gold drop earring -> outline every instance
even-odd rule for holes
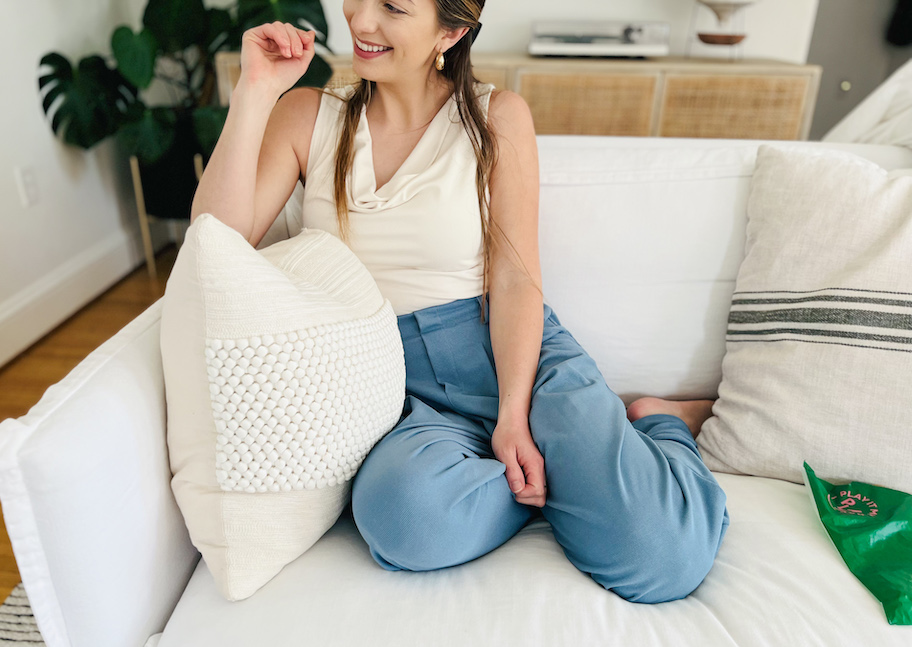
[[[443,71],[445,64],[445,60],[443,52],[439,51],[437,56],[435,60],[435,68],[439,71]]]

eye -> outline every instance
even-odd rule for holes
[[[396,14],[403,14],[407,13],[389,3],[384,3],[384,8],[391,13]]]

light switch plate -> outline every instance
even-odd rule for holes
[[[39,201],[39,192],[38,188],[37,177],[33,167],[29,166],[18,166],[13,169],[19,193],[22,206],[26,208],[31,207]]]

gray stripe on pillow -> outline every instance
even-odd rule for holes
[[[760,330],[743,330],[729,328],[727,341],[749,341],[749,339],[742,340],[736,339],[740,336],[746,336],[751,337],[765,335],[787,334],[796,336],[795,341],[801,341],[800,337],[806,336],[815,337],[828,337],[852,339],[912,345],[912,338],[841,330],[786,328],[779,328]]]
[[[728,324],[792,323],[820,323],[904,330],[912,330],[912,315],[868,310],[844,308],[794,308],[794,309],[758,310],[731,310]]]
[[[795,341],[803,343],[812,344],[834,345],[846,347],[870,349],[871,350],[880,350],[912,353],[912,349],[887,347],[858,343],[851,343],[839,341],[818,340],[808,339],[797,339],[790,337],[786,337],[778,339],[732,339],[729,335],[726,342],[737,343],[773,343]]]
[[[732,305],[769,305],[792,304],[816,302],[859,303],[865,303],[869,304],[912,308],[912,301],[899,300],[893,299],[880,299],[868,297],[855,297],[836,295],[819,295],[803,297],[754,299],[732,298]]]
[[[828,292],[845,292],[863,294],[874,294],[904,296],[908,296],[912,297],[912,293],[897,291],[886,291],[866,289],[846,288],[831,287],[814,290],[801,291],[797,290],[780,290],[758,291],[736,291],[733,296],[742,295],[758,295],[762,294],[766,295],[795,294],[818,294]]]

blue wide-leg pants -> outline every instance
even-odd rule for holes
[[[541,353],[531,401],[530,422],[532,436],[543,457],[548,490],[546,504],[541,510],[570,561],[606,588],[631,601],[654,603],[686,597],[702,582],[711,567],[729,523],[725,494],[702,461],[691,433],[677,416],[654,415],[629,423],[623,402],[608,388],[596,365],[546,305]],[[517,533],[539,510],[516,502],[506,482],[504,464],[495,459],[490,445],[498,410],[498,390],[488,327],[480,318],[480,297],[452,302],[399,317],[406,367],[406,399],[401,422],[371,450],[354,480],[351,506],[355,522],[376,561],[387,570],[430,570],[464,563],[492,551]]]

